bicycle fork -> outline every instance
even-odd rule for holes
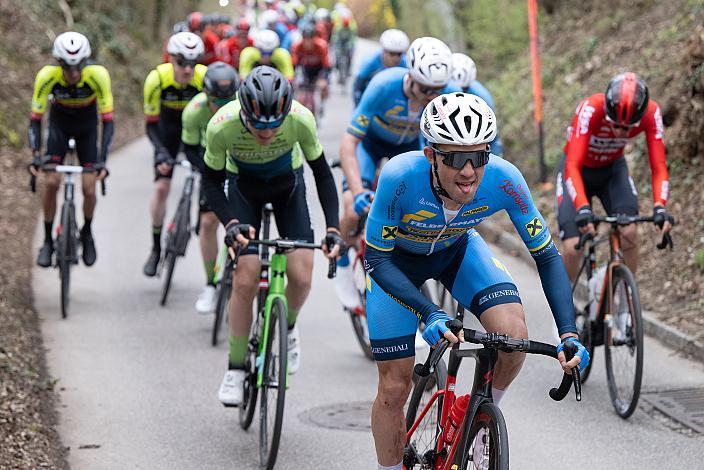
[[[256,362],[257,372],[257,387],[261,388],[264,378],[264,368],[266,347],[270,330],[270,326],[271,310],[274,299],[281,299],[288,313],[288,307],[285,290],[286,255],[281,253],[275,253],[271,259],[271,264],[270,268],[271,276],[269,280],[269,293],[266,299],[265,305],[262,340],[260,343]],[[288,389],[288,374],[285,385]]]

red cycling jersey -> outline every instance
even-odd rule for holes
[[[311,47],[306,47],[303,40],[299,40],[292,48],[292,60],[294,66],[302,66],[305,68],[315,68],[330,69],[331,67],[328,51],[328,45],[323,39],[315,37],[313,40]]]
[[[253,41],[250,37],[242,38],[236,35],[226,39],[224,39],[217,44],[216,51],[217,59],[239,69],[239,60],[242,50],[247,47],[253,46]]]
[[[669,185],[663,138],[664,128],[660,108],[654,100],[650,100],[645,115],[637,125],[629,129],[625,137],[616,137],[611,123],[606,120],[603,92],[591,96],[580,103],[568,129],[568,140],[563,150],[565,155],[565,185],[576,209],[589,204],[586,194],[581,173],[582,167],[595,168],[607,166],[623,156],[624,147],[631,139],[645,131],[651,169],[654,202],[665,205],[668,199]]]

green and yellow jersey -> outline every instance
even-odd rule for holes
[[[171,115],[180,115],[190,100],[202,90],[203,84],[203,78],[207,70],[206,65],[196,64],[193,77],[186,86],[175,82],[173,64],[166,63],[159,65],[148,74],[144,84],[144,112],[147,122],[158,122],[162,110]]]
[[[184,144],[191,145],[199,145],[205,148],[205,134],[208,123],[214,114],[211,109],[208,102],[208,98],[205,92],[201,92],[194,97],[185,107],[182,114],[182,128],[181,139]]]
[[[291,55],[286,49],[280,48],[276,48],[271,55],[271,65],[284,75],[291,82],[294,78],[294,70]],[[258,48],[250,46],[243,49],[240,55],[239,70],[241,79],[244,80],[251,70],[257,66],[262,65],[261,60],[261,52]]]

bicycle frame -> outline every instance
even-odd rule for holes
[[[270,272],[273,276],[268,277],[268,292],[263,313],[264,319],[262,339],[259,345],[259,349],[257,359],[257,388],[262,388],[264,368],[260,366],[264,365],[264,357],[266,346],[268,339],[271,309],[273,301],[277,298],[281,300],[288,311],[288,306],[285,291],[286,254],[278,251],[271,258]],[[267,246],[262,246],[262,249],[267,250]]]

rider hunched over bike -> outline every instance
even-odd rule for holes
[[[208,201],[227,231],[227,236],[238,241],[244,248],[237,265],[229,308],[230,344],[227,370],[219,391],[220,401],[228,405],[238,405],[242,402],[245,357],[252,318],[252,304],[258,288],[260,269],[256,246],[247,245],[247,238],[256,238],[260,225],[262,208],[267,203],[272,203],[278,231],[283,238],[313,242],[314,235],[309,213],[302,167],[304,159],[312,170],[326,222],[326,243],[342,245],[338,227],[338,200],[332,173],[325,158],[312,113],[293,99],[291,85],[281,73],[270,67],[261,66],[254,69],[239,87],[239,99],[224,106],[213,117],[207,127],[204,182]],[[300,340],[296,319],[311,288],[313,253],[309,250],[295,250],[288,255],[287,276],[287,297],[289,309],[288,358],[289,373],[296,373],[300,364]],[[222,192],[222,184],[228,178],[228,197]],[[335,248],[327,255],[334,258],[339,250]]]
[[[373,77],[382,70],[393,67],[407,67],[405,54],[409,46],[409,38],[403,31],[396,29],[389,29],[382,33],[379,40],[381,48],[379,51],[365,59],[360,66],[353,85],[353,97],[355,106],[359,104],[363,94]]]
[[[413,41],[408,50],[408,68],[394,67],[381,71],[372,79],[359,104],[354,111],[346,132],[341,139],[340,160],[345,176],[343,183],[343,199],[344,215],[341,224],[342,234],[349,246],[355,242],[354,234],[361,216],[368,211],[373,197],[373,186],[379,166],[382,160],[406,151],[420,149],[419,127],[420,117],[424,107],[435,97],[441,94],[460,90],[451,82],[451,51],[442,41],[431,37],[423,37]],[[342,304],[349,309],[358,307],[359,299],[348,254],[344,253],[340,259],[335,283],[336,291]]]
[[[488,145],[496,136],[496,118],[490,107],[480,98],[466,93],[456,92],[436,97],[423,111],[420,128],[428,144],[422,149],[395,156],[381,171],[377,192],[370,211],[366,232],[365,266],[369,277],[367,288],[367,314],[372,351],[379,370],[378,393],[372,409],[372,425],[379,467],[400,470],[405,439],[403,408],[411,387],[415,352],[414,339],[420,321],[426,325],[422,337],[433,347],[443,338],[455,343],[459,340],[445,325],[452,317],[420,293],[419,288],[427,279],[439,279],[460,304],[477,316],[487,332],[500,332],[516,338],[527,338],[525,315],[518,290],[509,272],[473,228],[496,211],[506,211],[534,259],[562,341],[558,348],[561,366],[566,372],[575,366],[586,367],[590,357],[577,338],[570,284],[559,254],[543,218],[535,206],[525,181],[516,167],[490,152]],[[494,402],[497,406],[522,366],[525,354],[501,352],[494,373],[492,388]],[[578,348],[578,354],[568,364],[561,349],[569,338]]]
[[[143,269],[144,276],[154,277],[161,257],[161,234],[166,211],[166,201],[170,190],[174,164],[181,145],[182,121],[182,112],[190,100],[202,90],[203,79],[208,67],[199,63],[204,50],[203,41],[196,35],[189,32],[180,32],[171,36],[167,48],[170,59],[168,63],[160,64],[147,75],[144,85],[144,111],[146,122],[146,133],[154,147],[154,195],[150,204],[152,224],[152,249]]]
[[[470,57],[465,54],[459,53],[453,53],[452,58],[453,76],[453,80],[463,91],[480,97],[487,103],[496,114],[496,110],[492,96],[488,90],[476,79],[477,71],[475,63]],[[494,140],[490,144],[492,153],[499,156],[503,156],[503,145],[497,130],[497,134]]]
[[[280,41],[278,35],[274,32],[267,29],[257,31],[254,37],[254,45],[251,47],[246,47],[240,55],[240,64],[239,71],[240,77],[243,81],[251,71],[256,67],[262,65],[270,66],[276,69],[284,75],[291,83],[294,78],[294,72],[291,55],[287,50],[280,47]]]
[[[309,23],[303,27],[301,40],[294,44],[292,50],[293,65],[302,78],[302,82],[300,85],[302,88],[313,87],[320,90],[321,100],[325,100],[328,96],[329,76],[331,67],[327,42],[316,35],[315,26]]]
[[[652,176],[653,204],[653,214],[656,224],[664,234],[672,228],[673,219],[665,207],[670,192],[663,139],[664,129],[661,110],[656,102],[650,99],[647,85],[641,77],[629,71],[615,76],[609,83],[605,92],[592,95],[579,104],[568,130],[568,140],[563,150],[564,155],[557,177],[556,194],[562,251],[569,276],[573,279],[577,274],[582,253],[574,248],[581,233],[594,231],[591,201],[594,196],[598,196],[608,215],[622,214],[634,216],[638,214],[637,188],[628,172],[628,167],[624,158],[624,147],[637,135],[645,133]],[[638,245],[636,225],[632,224],[620,228],[624,261],[632,272],[636,273],[638,262]]]
[[[208,122],[218,109],[236,98],[239,82],[237,71],[231,66],[222,62],[214,62],[208,68],[203,80],[203,91],[194,97],[185,108],[182,114],[182,129],[181,138],[186,156],[191,164],[202,174],[204,169],[205,135]],[[195,304],[195,309],[200,313],[209,313],[214,311],[216,299],[215,277],[216,278],[215,268],[217,253],[217,236],[218,220],[207,201],[201,183],[201,193],[199,199],[199,232],[201,252],[206,278],[206,285]]]
[[[98,173],[82,173],[82,179],[84,224],[81,230],[82,254],[84,263],[88,266],[94,265],[97,256],[91,228],[96,201],[95,185],[96,179],[101,180],[108,175],[106,163],[114,132],[113,113],[113,98],[109,73],[104,66],[90,63],[91,49],[88,39],[82,34],[75,32],[65,32],[55,38],[52,54],[59,64],[44,66],[36,75],[32,99],[31,116],[28,134],[33,157],[29,170],[36,177],[43,163],[61,164],[64,160],[70,138],[74,137],[79,161],[84,168],[93,168]],[[52,237],[53,220],[56,212],[56,196],[61,183],[61,174],[46,174],[43,204],[45,238],[37,259],[37,264],[42,267],[51,267],[54,249]],[[53,96],[49,121],[49,129],[44,160],[41,156],[42,137],[41,124],[49,103],[49,95]],[[97,147],[97,113],[101,118],[103,125],[100,152]]]

